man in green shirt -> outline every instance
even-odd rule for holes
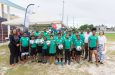
[[[71,50],[72,44],[72,40],[69,35],[70,34],[66,34],[66,39],[65,37],[64,43],[65,55],[65,64],[67,64],[67,59],[68,61],[69,66],[70,64],[71,60],[70,62],[71,54]]]
[[[25,61],[28,60],[29,50],[29,39],[30,41],[29,36],[28,38],[26,32],[25,34],[24,32],[23,37],[20,38],[20,46],[22,59],[23,60]],[[24,56],[26,56],[26,60],[24,60]]]
[[[98,56],[97,52],[98,44],[98,37],[96,35],[96,29],[94,27],[92,30],[92,34],[89,38],[88,41],[89,39],[89,44],[88,42],[90,53],[90,58],[89,56],[90,59],[88,60],[92,62],[92,54],[94,54],[96,59],[96,64],[98,67]]]

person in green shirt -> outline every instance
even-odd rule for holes
[[[48,39],[50,39],[50,37],[46,30],[47,29],[44,29],[43,36],[47,38]]]
[[[55,63],[55,59],[56,49],[56,43],[52,35],[49,37],[51,38],[49,48],[50,61],[50,65],[51,64]]]
[[[30,41],[29,36],[28,38],[26,32],[25,34],[24,32],[23,37],[20,38],[20,46],[21,52],[22,60],[24,60],[24,61],[25,63],[28,59],[29,51],[29,39]],[[25,55],[26,57],[25,61],[24,59]]]
[[[40,34],[36,40],[37,46],[37,50],[38,62],[40,62],[41,64],[42,60],[42,52],[43,42],[44,40],[42,34]]]
[[[33,62],[36,58],[36,50],[37,48],[35,36],[31,36],[31,39],[29,44],[30,46],[29,45],[30,50],[31,60],[33,60]]]
[[[81,31],[80,35],[79,33],[80,38],[83,42],[84,45],[84,38],[85,40],[83,31]],[[82,57],[86,57],[84,56],[85,54],[85,50],[83,46],[82,53]]]
[[[57,46],[56,50],[57,60],[58,61],[57,64],[60,64],[60,60],[62,65],[63,65],[63,39],[61,37],[61,33],[58,33],[58,39],[56,41],[56,48]]]
[[[36,38],[39,36],[40,33],[41,32],[38,31],[34,32],[35,39]]]
[[[76,60],[79,64],[80,60],[80,57],[82,52],[83,42],[80,38],[80,36],[77,36],[77,40],[75,40],[75,44],[76,52]]]
[[[71,62],[71,60],[70,62],[71,54],[72,42],[72,40],[69,35],[70,34],[66,34],[66,39],[65,37],[64,43],[65,55],[65,64],[67,64],[67,59],[68,61],[69,66]]]
[[[88,41],[89,39],[88,47],[89,45],[90,54],[89,61],[92,62],[92,56],[94,53],[96,60],[96,64],[98,67],[98,55],[97,51],[98,45],[98,37],[96,35],[96,29],[94,27],[92,30],[92,34],[89,38]]]
[[[45,36],[44,39],[42,50],[43,61],[41,62],[46,63],[47,63],[48,59],[48,51],[49,53],[48,49],[47,38]]]

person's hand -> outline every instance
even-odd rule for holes
[[[17,47],[21,45],[20,44],[16,44]]]

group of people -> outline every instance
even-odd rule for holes
[[[9,38],[10,40],[9,46],[10,52],[10,65],[14,66],[17,63],[23,62],[24,63],[29,61],[41,63],[45,64],[46,63],[59,65],[59,64],[63,65],[66,64],[70,65],[72,61],[73,62],[80,63],[82,59],[83,60],[88,60],[86,61],[90,62],[94,61],[92,59],[94,55],[95,57],[97,67],[100,64],[98,63],[103,64],[105,60],[105,56],[106,42],[106,38],[103,31],[100,31],[98,35],[96,33],[96,29],[94,28],[91,30],[87,30],[86,32],[80,31],[82,32],[69,31],[65,30],[65,31],[54,32],[54,31],[47,32],[47,31],[45,28],[44,31],[32,31],[31,33],[29,32],[22,32],[18,29],[15,29],[11,30],[11,33]]]

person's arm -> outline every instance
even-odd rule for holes
[[[97,36],[96,47],[98,50],[98,43],[99,45],[98,38]]]
[[[9,40],[10,38],[10,42],[11,44],[16,46],[16,41],[15,43],[13,35],[10,35]]]
[[[106,48],[107,39],[104,35],[104,50],[105,52]]]
[[[88,41],[88,50],[89,50],[90,38],[89,36]]]

